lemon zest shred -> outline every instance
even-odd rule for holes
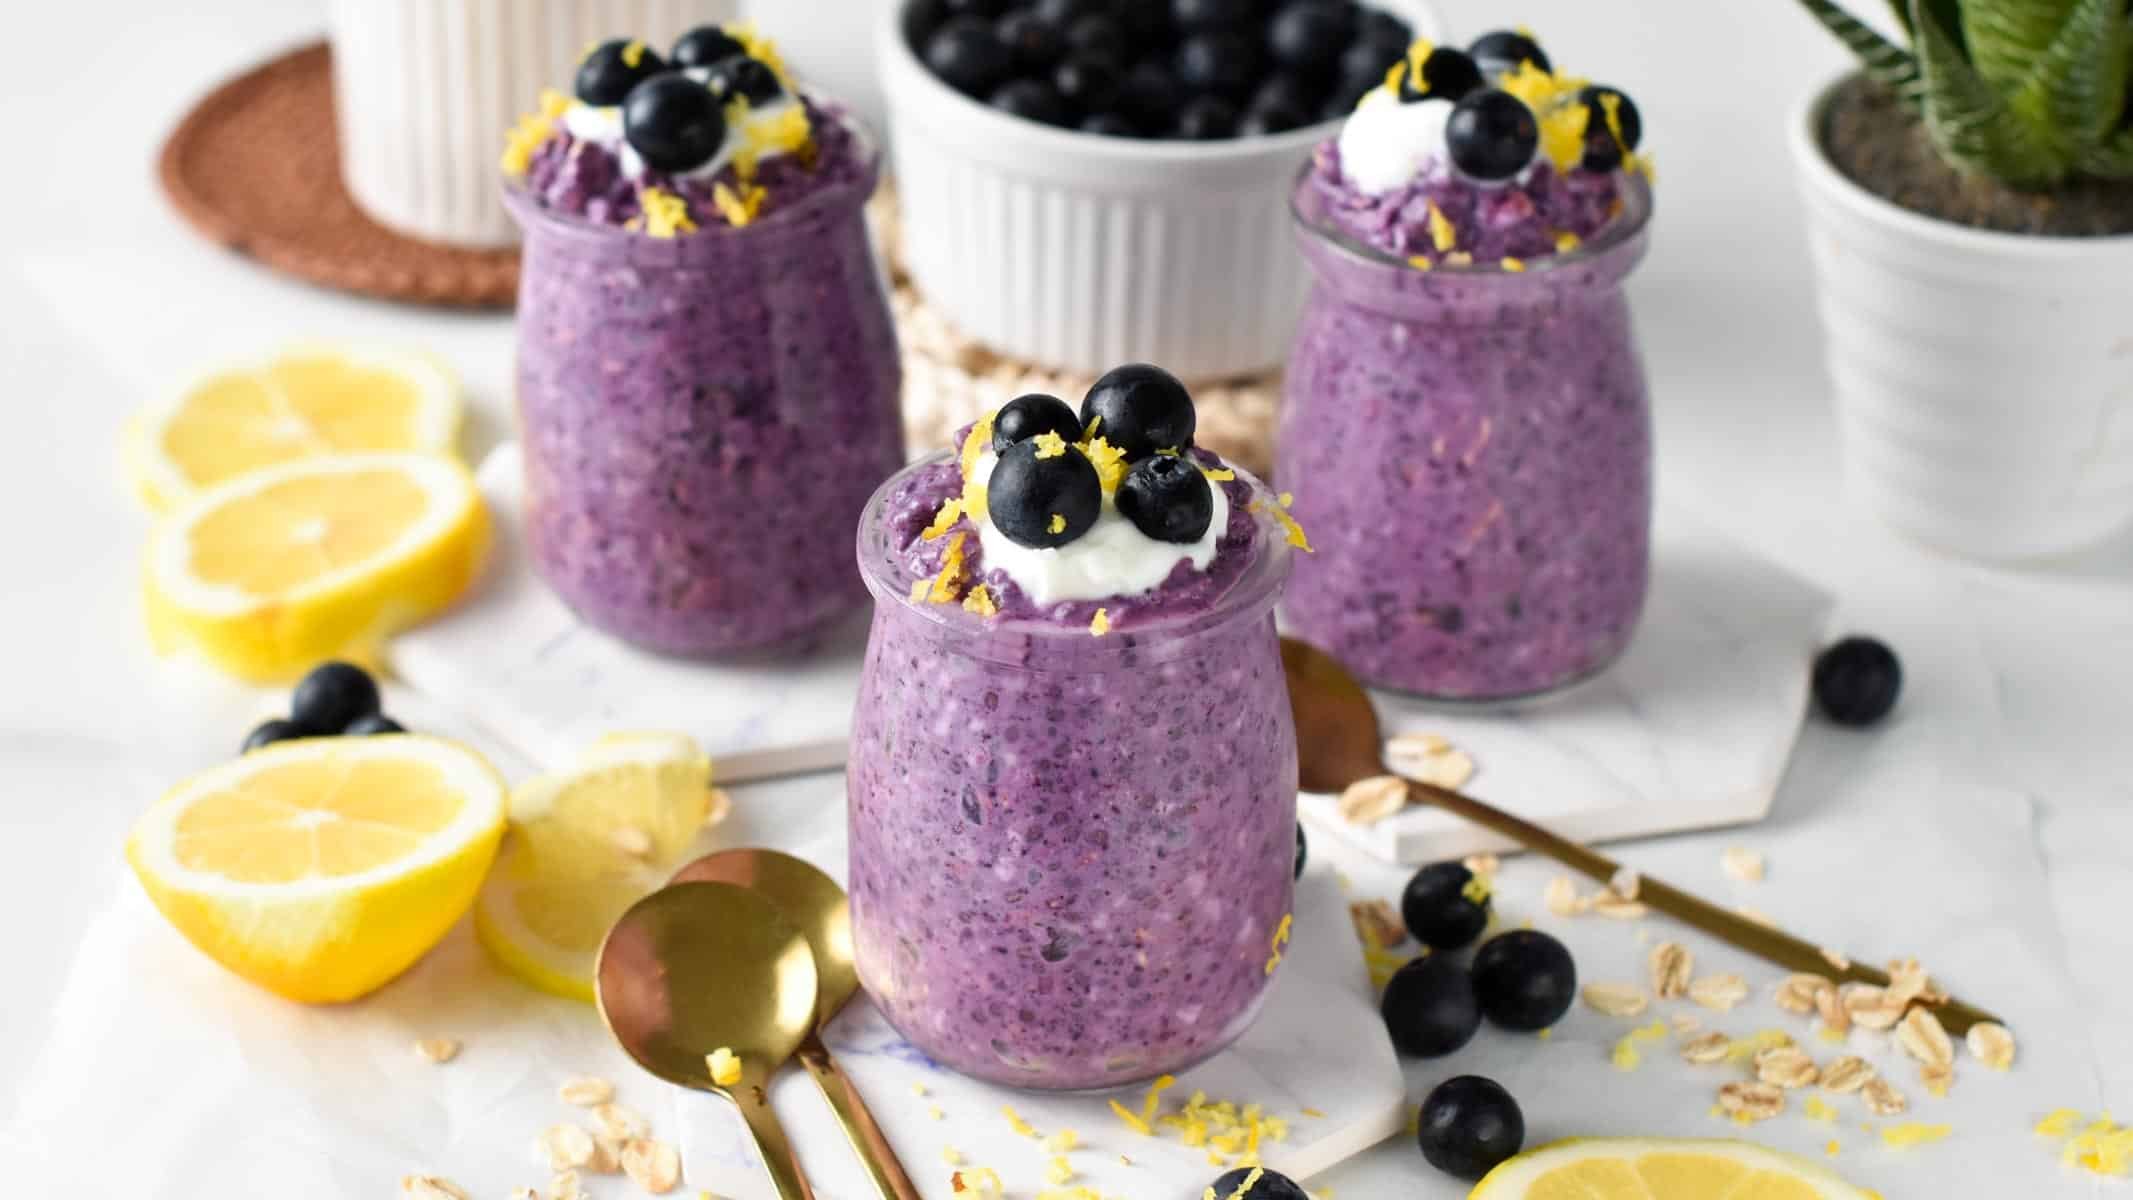
[[[1062,456],[1066,452],[1067,444],[1062,436],[1055,432],[1047,431],[1036,436],[1033,440],[1037,448],[1034,456],[1041,460]]]
[[[719,1047],[706,1056],[706,1065],[712,1082],[721,1087],[731,1087],[741,1083],[743,1076],[742,1064],[739,1057],[728,1047]]]
[[[1505,256],[1500,261],[1500,268],[1510,273],[1524,273],[1527,269],[1524,260],[1511,256]]]
[[[1582,244],[1582,240],[1576,233],[1568,231],[1558,231],[1554,236],[1554,243],[1558,253],[1568,253],[1575,250]]]
[[[767,195],[766,189],[744,182],[737,192],[726,184],[720,183],[714,186],[713,202],[730,225],[736,228],[745,227],[757,219]]]
[[[1105,636],[1109,632],[1111,625],[1107,608],[1098,608],[1092,618],[1089,627],[1092,636],[1099,637]]]
[[[937,540],[948,532],[964,515],[964,498],[959,495],[950,498],[942,504],[933,521],[921,533],[921,539],[928,541]]]
[[[964,547],[967,534],[959,532],[951,537],[944,555],[942,567],[932,581],[927,597],[930,602],[939,604],[952,603],[961,598],[957,588],[964,573]]]
[[[1047,1182],[1056,1185],[1063,1185],[1072,1181],[1076,1173],[1067,1159],[1062,1156],[1055,1156],[1049,1162],[1045,1174]]]
[[[1126,1107],[1118,1099],[1114,1098],[1109,1101],[1109,1106],[1116,1115],[1130,1127],[1143,1136],[1153,1136],[1153,1130],[1146,1120]]]
[[[1105,495],[1114,494],[1130,470],[1125,452],[1101,437],[1092,436],[1084,440],[1080,447],[1097,472],[1101,490]]]
[[[529,168],[532,155],[553,132],[556,120],[570,107],[571,99],[555,89],[544,89],[540,94],[538,110],[524,115],[505,134],[505,144],[500,159],[501,168],[510,178],[522,177]]]
[[[1582,78],[1544,71],[1529,60],[1498,80],[1498,87],[1524,101],[1538,119],[1541,149],[1558,171],[1568,171],[1583,159],[1584,141],[1591,114],[1584,104],[1574,102],[1576,95],[1590,82]]]
[[[641,41],[633,39],[625,44],[620,54],[621,59],[625,66],[634,69],[641,65],[646,49],[645,44]]]
[[[1067,525],[1066,518],[1062,514],[1052,513],[1046,530],[1051,534],[1055,535],[1065,532]]]
[[[1010,1105],[1002,1105],[1001,1114],[1013,1131],[1020,1135],[1038,1139],[1041,1135]]]
[[[1457,232],[1455,226],[1433,199],[1427,203],[1427,219],[1433,244],[1440,253],[1449,252],[1457,246]]]
[[[1234,470],[1227,468],[1217,468],[1215,469],[1203,469],[1204,476],[1212,483],[1227,482],[1235,480],[1236,476]]]
[[[1417,254],[1408,258],[1408,265],[1418,271],[1430,271],[1434,265],[1433,261],[1426,256]]]
[[[1946,1139],[1951,1133],[1951,1126],[1944,1124],[1935,1125],[1918,1122],[1905,1122],[1882,1128],[1879,1136],[1884,1144],[1896,1148],[1904,1148],[1937,1142]]]
[[[959,456],[959,464],[967,485],[974,475],[980,460],[992,441],[994,429],[994,414],[987,413],[974,422],[965,437]]]
[[[997,615],[998,611],[997,604],[987,585],[979,584],[971,590],[963,599],[962,606],[965,610],[980,616],[989,617]]]
[[[1271,976],[1284,958],[1284,948],[1290,940],[1293,921],[1293,913],[1285,913],[1271,938],[1270,955],[1265,964],[1264,973]]]

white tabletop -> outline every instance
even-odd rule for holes
[[[2133,535],[2075,561],[2021,571],[1970,567],[1900,543],[1842,496],[1800,217],[1781,138],[1790,106],[1843,61],[1830,39],[1785,1],[1595,5],[1567,0],[1444,0],[1448,16],[1464,31],[1514,18],[1536,26],[1567,65],[1596,64],[1639,99],[1661,171],[1656,246],[1632,288],[1656,392],[1663,491],[1839,595],[1842,623],[1882,635],[1903,653],[1909,684],[1897,719],[1870,735],[1809,727],[1767,827],[1628,849],[1702,883],[1718,847],[1733,840],[1777,846],[1771,887],[1847,897],[1844,935],[1861,955],[1963,959],[1951,912],[2024,908],[2043,912],[2050,980],[1998,979],[1983,962],[1955,982],[1984,1004],[2065,1017],[2020,1029],[2027,1046],[2092,1076],[2065,1104],[2133,1109],[2133,748],[2126,677],[2133,668]],[[503,427],[509,319],[404,309],[349,299],[283,280],[193,238],[154,190],[152,154],[183,106],[212,81],[316,32],[323,5],[282,0],[220,0],[211,19],[193,5],[120,0],[100,5],[39,3],[12,14],[0,102],[10,128],[0,200],[0,375],[7,387],[0,488],[10,566],[0,601],[0,658],[13,684],[0,693],[0,901],[10,985],[0,989],[0,1115],[10,1111],[57,981],[89,913],[112,891],[124,827],[162,784],[227,752],[261,704],[260,693],[156,663],[141,631],[134,588],[144,518],[120,486],[115,453],[125,414],[192,364],[305,335],[387,339],[433,347],[461,368],[477,401],[479,445]],[[1418,1165],[1409,1145],[1320,1181],[1357,1198],[1404,1178],[1430,1196],[1458,1192]],[[1626,1085],[1589,1100],[1611,1131],[1670,1122],[1680,1096]],[[2041,1151],[1990,1141],[1993,1171],[2049,1194],[2090,1194]],[[1937,865],[1932,827],[1999,822],[2009,831],[1998,856]],[[764,802],[834,803],[834,779],[767,788]],[[1900,895],[1874,887],[1878,861],[1903,864]],[[2063,990],[2046,1010],[2023,998],[2038,985]],[[1850,863],[1859,875],[1816,877],[1816,863]],[[1568,1106],[1544,1112],[1550,1129],[1575,1118]],[[1358,886],[1383,891],[1393,880],[1358,873]]]

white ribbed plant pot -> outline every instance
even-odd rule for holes
[[[1897,530],[1938,548],[1986,560],[2026,559],[2074,550],[2102,540],[2133,521],[2133,237],[2051,238],[1982,231],[1913,213],[1868,192],[1835,169],[1822,148],[1825,111],[1841,79],[1808,99],[1795,116],[1791,138],[1808,210],[1808,230],[1846,466],[1854,492]]]

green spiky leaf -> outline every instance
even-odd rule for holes
[[[2118,132],[2113,139],[2093,148],[2081,158],[2077,165],[2086,174],[2105,179],[2133,179],[2133,126]]]
[[[2004,95],[2018,91],[2070,19],[2080,0],[1964,0],[1960,5],[1960,27],[1941,22],[1942,29],[1953,35],[1959,30],[1969,59],[1979,74]]]
[[[1803,7],[1853,51],[1870,77],[1889,87],[1915,108],[1920,104],[1922,96],[1919,60],[1831,0],[1799,0]]]
[[[1911,33],[1911,20],[1907,0],[1888,0],[1889,6],[1900,28],[1907,34]]]
[[[2032,65],[2021,86],[2008,97],[2009,104],[2070,160],[2104,140],[2118,122],[2127,91],[2129,26],[2120,14],[2124,0],[2075,0],[2074,7],[2044,53]]]
[[[1989,175],[2016,187],[2039,187],[2056,183],[2067,174],[2070,164],[2030,122],[2020,115],[1966,58],[1950,33],[1919,0],[1914,0],[1915,44],[1923,86],[1924,116],[1928,133],[1944,158],[1963,170]]]

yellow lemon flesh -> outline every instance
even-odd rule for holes
[[[450,741],[407,735],[297,740],[268,746],[178,785],[137,821],[126,846],[128,860],[156,907],[194,946],[236,974],[287,999],[317,1003],[346,1001],[365,995],[399,975],[435,946],[470,906],[495,856],[505,825],[506,787],[482,757]]]
[[[145,600],[150,629],[160,648],[191,647],[231,674],[261,682],[290,678],[329,656],[367,656],[384,636],[435,614],[459,598],[475,582],[489,542],[489,516],[466,469],[446,459],[413,454],[350,454],[305,459],[249,473],[201,493],[160,523],[150,541],[145,568]]]
[[[200,491],[258,469],[312,456],[352,452],[410,452],[451,455],[464,418],[459,386],[449,371],[428,356],[402,351],[315,345],[293,347],[266,361],[225,367],[203,374],[163,402],[139,414],[128,427],[124,456],[131,482],[153,509],[164,512]]]
[[[1470,1193],[1470,1200],[1713,1200],[1874,1200],[1874,1194],[1850,1185],[1819,1164],[1743,1142],[1730,1140],[1621,1138],[1561,1142],[1512,1158],[1492,1170]]]
[[[475,927],[479,940],[505,969],[544,991],[589,1002],[594,1000],[593,971],[599,948],[612,924],[630,905],[664,884],[692,847],[701,828],[724,818],[723,808],[713,811],[712,763],[691,738],[675,734],[634,734],[609,737],[589,748],[569,770],[532,779],[515,790],[511,803],[511,831],[500,859],[476,904]]]

